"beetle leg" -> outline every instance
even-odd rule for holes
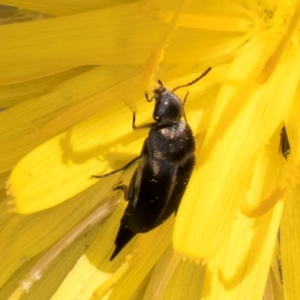
[[[113,189],[114,191],[117,190],[122,190],[124,194],[124,198],[127,202],[129,200],[128,197],[128,187],[125,185],[120,185],[118,186]]]
[[[128,163],[123,167],[121,168],[110,172],[102,175],[93,175],[90,177],[97,178],[103,178],[116,173],[127,169],[129,167],[142,157],[144,155],[139,155],[139,156],[135,158]]]

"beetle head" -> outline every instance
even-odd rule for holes
[[[174,94],[175,90],[192,85],[208,74],[212,68],[210,66],[207,70],[194,80],[184,85],[178,86],[171,91],[166,88],[160,80],[158,80],[160,87],[154,90],[153,93],[154,93],[153,97],[149,98],[147,91],[145,94],[147,102],[151,102],[154,98],[156,102],[153,116],[154,120],[159,124],[172,124],[176,123],[184,116],[185,120],[184,108],[184,104],[186,100],[188,93],[187,93],[183,102]]]
[[[161,124],[173,124],[178,122],[182,118],[183,114],[183,104],[181,100],[172,92],[167,89],[160,81],[158,81],[161,86],[154,90],[155,106],[153,114],[153,119],[157,122]]]

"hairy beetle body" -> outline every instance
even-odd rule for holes
[[[178,87],[170,91],[159,81],[160,87],[153,91],[154,95],[150,100],[145,93],[148,102],[155,100],[155,106],[153,114],[153,118],[155,122],[138,127],[141,128],[150,128],[147,140],[145,140],[141,155],[130,162],[122,168],[103,175],[92,177],[101,178],[125,169],[137,161],[139,161],[138,167],[135,171],[128,187],[122,184],[114,189],[123,189],[128,204],[125,210],[115,242],[116,247],[110,259],[111,261],[136,234],[147,232],[157,227],[170,217],[171,214],[176,213],[194,167],[195,163],[195,143],[192,131],[186,121],[180,119],[185,118],[184,109],[184,105],[186,98],[182,102],[173,92],[179,88],[191,85],[207,74],[212,69],[210,68],[191,83]],[[136,129],[135,122],[135,112],[133,118],[133,128]]]
[[[145,141],[142,153],[142,157],[130,183],[127,194],[128,204],[121,220],[121,225],[116,240],[116,248],[111,258],[112,260],[118,253],[129,241],[134,236],[138,233],[145,233],[157,227],[170,217],[171,214],[177,211],[180,202],[195,164],[195,158],[194,154],[195,144],[191,129],[187,123],[181,121],[177,124],[169,126],[164,125],[153,127],[150,131],[148,139]]]

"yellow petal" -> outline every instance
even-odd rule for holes
[[[0,84],[9,84],[26,81],[56,73],[83,65],[140,64],[145,62],[153,45],[161,34],[165,27],[163,23],[147,18],[139,12],[138,4],[130,4],[63,17],[43,20],[36,22],[13,24],[0,27],[0,37],[1,41],[0,56],[2,62],[0,66]]]
[[[9,170],[25,155],[33,149],[57,134],[93,114],[98,111],[103,110],[103,103],[112,99],[115,101],[122,101],[124,96],[129,99],[131,95],[126,93],[126,85],[132,88],[134,87],[130,79],[139,72],[139,67],[128,67],[122,66],[110,67],[105,66],[92,69],[62,83],[42,96],[27,100],[1,113],[0,124],[0,141],[2,145],[0,149],[0,168],[1,172]],[[119,84],[125,86],[125,89],[117,85]],[[14,122],[10,122],[13,118]]]
[[[272,261],[264,293],[264,300],[282,300],[286,299],[284,297],[282,281],[282,274],[280,258],[279,244],[279,240],[277,238],[277,244],[274,252]]]
[[[81,67],[71,70],[70,70],[50,76],[23,83],[8,85],[0,86],[0,108],[7,108],[17,104],[25,100],[43,95],[53,89],[58,85],[63,82],[69,79],[87,71],[93,67]]]
[[[258,218],[252,219],[246,217],[240,213],[237,213],[232,229],[226,242],[214,257],[208,261],[204,285],[203,297],[208,300],[222,299],[227,300],[237,300],[241,299],[248,300],[262,300],[265,287],[275,246],[283,208],[283,202],[281,201],[270,211],[266,214]]]
[[[300,298],[300,276],[299,272],[300,264],[300,255],[299,257],[300,249],[300,204],[299,200],[300,194],[300,190],[299,185],[293,189],[286,194],[285,201],[285,205],[281,228],[280,232],[281,250],[281,254],[282,268],[284,284],[284,292],[286,299],[296,299]]]
[[[99,2],[91,0],[86,0],[83,2],[75,0],[69,1],[55,1],[47,0],[43,1],[33,0],[24,1],[14,0],[6,0],[1,2],[6,4],[4,5],[9,5],[25,9],[43,13],[48,15],[59,16],[68,15],[82,12],[90,10],[104,8],[112,6],[120,5],[132,2],[134,1],[129,0],[115,0],[103,1]]]
[[[26,216],[14,214],[8,214],[4,205],[6,203],[1,203],[1,211],[0,226],[2,229],[0,233],[0,250],[3,260],[1,265],[0,280],[0,287],[22,266],[25,266],[30,260],[40,253],[45,250],[65,234],[90,213],[107,194],[111,192],[110,186],[102,182],[99,183],[70,199],[70,201],[46,211]],[[20,272],[27,272],[30,270],[21,268]],[[20,277],[16,277],[15,280],[20,282]]]
[[[239,205],[240,211],[249,217],[256,217],[265,213],[277,203],[282,198],[283,194],[281,193],[272,194],[278,187],[285,174],[290,166],[279,151],[281,125],[278,131],[276,131],[272,137],[264,150],[261,154],[256,156],[257,160],[253,161],[253,173],[250,174],[252,177],[247,191],[245,197],[241,198]]]
[[[119,102],[114,104],[110,104],[108,110],[103,107],[103,111],[91,118],[74,127],[73,129],[50,140],[36,149],[21,160],[12,172],[8,182],[9,193],[15,200],[19,213],[30,213],[50,207],[54,206],[96,183],[97,179],[90,178],[93,175],[106,173],[109,165],[114,169],[122,167],[131,159],[138,155],[139,150],[136,146],[136,142],[137,136],[141,137],[142,133],[134,135],[130,125],[131,116],[130,111],[125,105]],[[111,176],[104,179],[108,185],[113,184],[117,177]],[[115,126],[115,120],[119,120],[118,126]],[[129,158],[123,153],[129,153]]]
[[[53,300],[68,299],[90,299],[92,295],[97,299],[104,299],[109,296],[112,299],[129,299],[139,285],[168,246],[170,242],[173,220],[170,219],[157,229],[138,237],[137,242],[142,244],[133,251],[132,258],[128,256],[127,260],[120,265],[128,251],[132,246],[132,241],[111,263],[108,258],[112,251],[111,245],[118,227],[119,223],[111,224],[107,224],[100,233],[86,253],[78,262],[72,271],[52,298]],[[123,210],[118,208],[119,219]],[[99,285],[99,289],[95,290]]]
[[[124,208],[124,200],[122,202],[111,217],[109,221],[102,226],[98,232],[96,237],[92,243],[79,259],[75,265],[73,266],[71,271],[63,280],[58,289],[54,294],[52,299],[89,299],[93,292],[98,287],[99,283],[104,281],[112,275],[117,269],[120,263],[119,259],[110,263],[109,258],[113,250],[113,242],[119,225],[119,221],[122,215]],[[102,268],[98,268],[100,264]]]
[[[158,262],[157,262],[149,280],[146,291],[144,295],[144,299],[160,299],[164,300],[173,299],[185,299],[194,300],[199,299],[199,295],[201,295],[205,276],[205,265],[196,264],[188,260],[184,260],[179,256],[174,254],[172,248],[169,248],[164,254]]]
[[[238,202],[241,196],[245,194],[245,182],[248,178],[253,159],[258,151],[263,149],[291,106],[293,97],[299,80],[300,68],[294,68],[295,62],[300,64],[300,55],[298,45],[293,44],[276,71],[265,85],[259,86],[255,80],[258,65],[261,61],[261,55],[273,36],[271,31],[256,38],[248,44],[232,65],[216,103],[214,112],[203,147],[196,152],[198,161],[187,190],[182,201],[175,224],[174,237],[174,246],[176,251],[188,256],[198,258],[209,258],[216,252],[228,235],[231,228]],[[282,73],[285,77],[284,85],[282,81]]]
[[[298,113],[299,110],[300,112],[300,88],[299,86],[295,94],[292,107],[289,112],[284,121],[285,121],[286,128],[289,141],[291,149],[291,152],[289,156],[289,161],[293,162],[294,164],[298,164],[300,160],[300,151],[296,150],[300,148],[300,119]]]
[[[200,2],[196,1],[193,1],[183,14],[180,15],[179,22],[180,26],[223,32],[223,31],[234,32],[250,32],[254,25],[254,21],[252,20],[253,15],[239,3],[232,1],[218,1],[213,0],[209,1],[204,1]],[[256,17],[255,21],[257,21]]]

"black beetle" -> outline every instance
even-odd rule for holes
[[[283,126],[280,133],[280,145],[279,150],[286,160],[287,160],[288,156],[290,153],[290,146],[286,130],[285,126]]]
[[[124,191],[125,198],[128,202],[115,242],[116,247],[110,259],[113,259],[137,233],[145,233],[157,227],[170,217],[171,213],[176,213],[194,167],[195,163],[195,158],[194,153],[195,147],[195,143],[192,131],[186,121],[180,120],[185,117],[184,110],[184,106],[188,93],[186,95],[184,101],[181,101],[178,96],[174,94],[174,90],[192,85],[206,75],[211,69],[210,67],[200,76],[193,81],[185,85],[179,86],[170,91],[165,87],[161,81],[158,81],[159,87],[155,89],[153,97],[149,99],[148,94],[145,92],[146,100],[150,102],[155,99],[155,106],[153,114],[153,118],[155,122],[138,127],[135,126],[135,113],[133,113],[133,120],[132,125],[133,129],[142,128],[150,128],[148,137],[145,141],[142,150],[141,155],[135,158],[122,168],[100,176],[95,175],[92,177],[102,178],[120,171],[124,170],[134,163],[139,160],[139,165],[135,171],[128,187],[124,185],[117,186],[114,190],[119,189]]]

